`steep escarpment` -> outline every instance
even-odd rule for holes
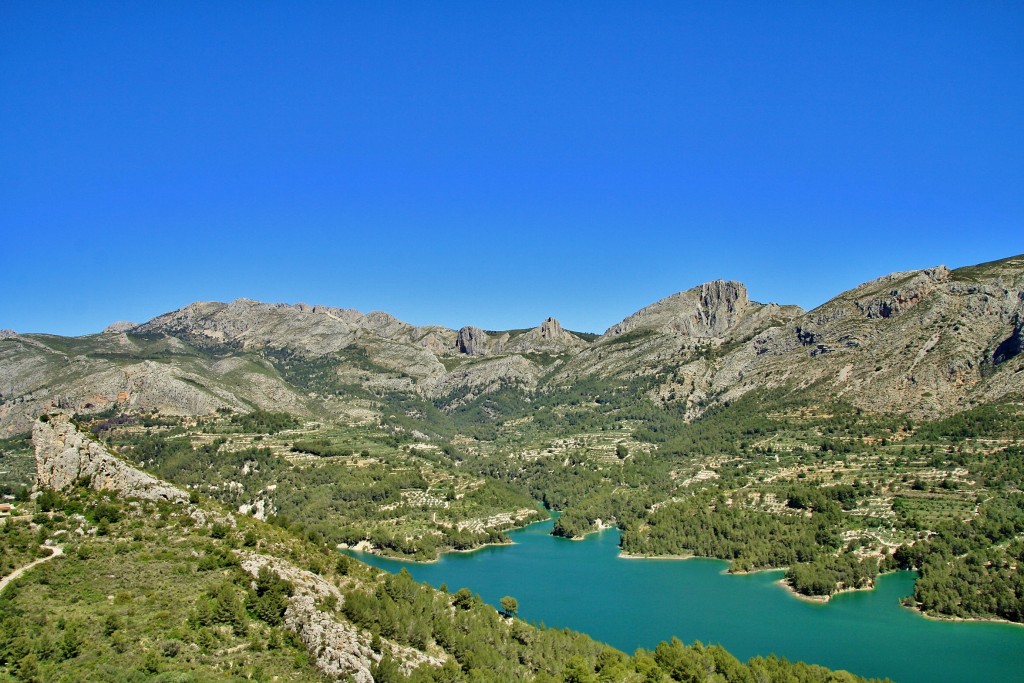
[[[935,417],[1024,392],[1021,356],[1013,351],[1024,304],[1024,259],[1017,257],[1000,262],[951,271],[943,267],[892,274],[857,287],[782,326],[766,330],[721,362],[723,372],[712,387],[728,396],[756,386],[779,386],[787,382],[801,390],[842,398],[871,411],[905,413],[921,417]]]
[[[586,378],[615,378],[625,381],[669,375],[669,379],[655,395],[688,401],[694,405],[706,405],[719,369],[716,359],[732,353],[740,344],[765,331],[782,326],[804,312],[798,307],[754,302],[750,300],[746,288],[738,282],[720,280],[701,285],[665,298],[634,313],[610,328],[593,344],[583,349],[553,376],[551,381],[554,386],[569,387]]]
[[[124,497],[180,503],[188,502],[189,496],[185,491],[134,468],[112,454],[100,444],[80,432],[65,414],[43,416],[33,427],[33,440],[35,448],[38,487],[61,491],[80,483],[97,490],[112,491]]]
[[[750,301],[746,288],[740,283],[733,281],[716,280],[670,296],[640,310],[608,329],[603,338],[613,338],[640,329],[647,329],[694,338],[723,338],[742,320],[762,305]]]
[[[896,273],[873,280],[840,295],[812,311],[750,302],[741,284],[728,282],[711,283],[671,296],[628,317],[559,371],[552,381],[567,387],[587,377],[648,378],[656,384],[649,395],[658,402],[683,402],[692,418],[711,405],[735,399],[760,388],[786,388],[809,400],[843,399],[872,412],[905,413],[926,419],[946,415],[981,403],[1024,394],[1022,363],[1024,304],[1024,258],[1014,257],[1002,261],[954,270],[942,267]]]

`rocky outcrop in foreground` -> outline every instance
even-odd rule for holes
[[[316,667],[328,677],[343,680],[351,680],[357,683],[373,683],[370,667],[382,658],[369,647],[372,635],[348,622],[336,619],[328,612],[318,608],[317,602],[333,597],[338,605],[343,604],[343,595],[339,589],[318,575],[298,568],[286,561],[272,556],[249,552],[241,554],[241,567],[255,578],[265,565],[281,578],[290,582],[295,589],[285,613],[285,626],[297,634],[306,646]],[[406,674],[422,664],[439,667],[445,662],[414,649],[387,642],[385,646]]]
[[[136,469],[108,452],[102,445],[90,439],[79,431],[66,415],[45,415],[35,422],[33,432],[36,459],[37,483],[40,487],[56,490],[64,490],[84,479],[92,489],[113,491],[125,497],[180,503],[188,502],[189,496],[185,491]]]
[[[339,589],[319,576],[279,558],[251,552],[241,552],[241,567],[255,577],[264,566],[292,584],[295,590],[289,598],[284,625],[298,635],[305,645],[316,667],[330,679],[374,683],[371,668],[382,656],[370,648],[371,634],[319,607],[317,603],[330,598],[339,606],[345,600]],[[83,480],[91,489],[115,491],[119,496],[187,504],[189,497],[185,491],[132,467],[78,430],[66,414],[44,415],[34,424],[33,437],[36,452],[37,482],[40,487],[62,491]],[[441,667],[445,660],[429,656],[415,649],[384,641],[384,646],[406,674],[422,664]],[[202,510],[193,507],[192,516],[203,525],[209,515]],[[211,517],[233,525],[234,521],[213,513]]]

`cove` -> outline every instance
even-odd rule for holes
[[[774,654],[792,660],[801,660],[870,677],[888,677],[899,683],[920,683],[940,681],[1024,681],[1024,627],[1011,624],[933,621],[900,606],[899,598],[912,594],[915,575],[908,571],[881,576],[874,590],[840,594],[824,605],[796,599],[778,584],[782,570],[734,576],[724,573],[728,563],[716,560],[626,559],[618,557],[619,530],[610,529],[589,536],[581,542],[551,537],[552,520],[510,532],[514,545],[486,547],[470,553],[451,553],[430,564],[396,561],[364,553],[349,553],[362,561],[394,573],[406,568],[414,578],[438,587],[444,582],[452,592],[465,586],[494,606],[507,594],[518,599],[520,618],[554,627],[576,629],[631,654],[637,647],[650,648],[674,636],[686,643],[720,644],[741,660]]]

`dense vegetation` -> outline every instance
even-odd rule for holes
[[[974,508],[990,495],[1001,501],[1024,487],[1020,450],[1012,441],[1024,437],[1024,413],[1013,403],[978,407],[944,420],[916,424],[904,418],[870,415],[848,405],[810,406],[780,391],[752,396],[714,410],[690,424],[670,410],[645,414],[641,402],[618,400],[610,390],[605,401],[578,421],[593,431],[546,456],[519,461],[500,452],[492,456],[462,454],[461,460],[488,476],[522,483],[548,507],[562,510],[554,534],[580,538],[594,529],[597,521],[614,521],[623,531],[622,550],[639,555],[700,555],[732,560],[734,571],[788,566],[787,579],[797,592],[826,596],[838,590],[871,586],[877,573],[900,565],[892,556],[899,544],[929,547],[928,537],[940,539],[956,530],[957,536],[975,538],[986,559],[962,553],[945,554],[945,570],[930,564],[931,575],[960,577],[938,581],[947,599],[935,600],[926,569],[917,594],[923,609],[953,616],[993,616],[1019,621],[1018,606],[1024,603],[1014,551],[1012,524],[1000,534],[976,534],[987,508]],[[598,449],[627,433],[631,443],[655,443],[653,454],[634,446],[624,459],[610,448]],[[581,384],[575,405],[583,406],[600,392]],[[525,429],[536,429],[546,410],[541,404]],[[969,580],[982,587],[965,600]],[[982,570],[991,572],[991,580],[975,576]]]
[[[960,534],[988,499],[1002,500],[1021,488],[1021,459],[1013,440],[1024,434],[1022,412],[1016,404],[988,405],[932,423],[868,414],[848,404],[808,405],[787,391],[760,392],[711,410],[693,423],[671,405],[662,408],[643,398],[652,381],[644,378],[617,383],[595,379],[535,395],[525,415],[522,390],[508,386],[446,412],[418,396],[396,393],[380,397],[385,418],[377,427],[299,427],[282,414],[258,413],[249,419],[228,412],[191,427],[105,415],[100,435],[154,472],[238,508],[263,511],[271,521],[324,545],[368,543],[379,552],[418,559],[504,540],[501,531],[528,518],[508,515],[540,503],[560,513],[553,533],[578,538],[609,522],[623,530],[622,550],[637,555],[696,555],[730,559],[734,571],[784,566],[793,589],[808,595],[828,595],[838,590],[871,586],[878,572],[909,564],[892,558],[898,546],[943,547],[932,539]],[[1010,534],[980,536],[972,551],[988,553],[982,561],[963,552],[943,555],[946,564],[917,562],[925,576],[962,578],[920,582],[919,605],[933,613],[1014,618],[1021,600]],[[980,599],[963,600],[968,578],[974,567],[1003,567],[1004,579],[986,582]],[[433,434],[425,440],[409,438],[412,433]]]
[[[331,438],[298,439],[288,447],[256,436],[236,443],[224,431],[224,425],[242,424],[236,415],[210,420],[203,429],[211,434],[194,441],[187,433],[122,430],[107,439],[129,458],[145,466],[160,477],[208,495],[235,508],[252,509],[257,501],[271,522],[298,532],[317,544],[355,544],[365,541],[384,553],[429,560],[444,550],[462,550],[507,540],[502,531],[514,525],[510,519],[499,519],[500,515],[523,510],[514,518],[520,522],[547,517],[523,491],[503,482],[443,472],[422,459],[392,447],[389,434],[364,431]],[[259,418],[259,434],[288,423],[281,419]],[[315,462],[292,461],[288,454],[316,455]]]
[[[98,436],[156,474],[231,506],[258,514],[319,546],[365,543],[382,553],[428,560],[440,552],[506,540],[501,531],[537,517],[536,502],[559,512],[555,534],[578,538],[609,522],[623,530],[622,550],[636,555],[697,555],[730,559],[734,571],[786,566],[788,582],[799,592],[817,596],[872,585],[876,573],[900,566],[920,569],[917,604],[931,613],[1021,620],[1019,492],[1024,488],[1024,459],[1015,441],[1024,438],[1024,411],[1014,402],[979,407],[933,423],[869,414],[847,404],[810,405],[786,389],[755,393],[708,411],[691,423],[676,404],[659,405],[645,398],[657,377],[619,381],[591,379],[539,393],[525,403],[522,390],[511,385],[443,411],[444,402],[396,392],[373,397],[382,415],[380,422],[356,427],[304,425],[288,414],[258,411],[243,416],[229,411],[193,422],[151,414],[131,415],[112,409],[82,421]],[[17,438],[0,443],[8,452],[24,458],[28,442]],[[312,372],[289,358],[275,360],[293,372]],[[337,362],[369,362],[358,357]]]
[[[532,626],[502,617],[465,588],[451,594],[434,591],[416,583],[404,570],[399,574],[386,576],[372,593],[360,589],[346,593],[343,613],[364,628],[420,649],[434,642],[453,655],[452,665],[439,669],[422,667],[410,677],[417,682],[464,680],[464,673],[471,673],[467,680],[500,681],[522,680],[579,682],[618,681],[683,681],[714,680],[733,683],[758,680],[821,681],[851,681],[859,679],[845,672],[832,672],[817,666],[789,662],[774,657],[753,659],[745,665],[719,646],[685,645],[677,639],[659,644],[653,651],[639,650],[631,657],[572,631]],[[378,679],[386,682],[404,680],[382,661]]]
[[[63,546],[64,556],[42,564],[0,594],[0,680],[43,681],[242,680],[246,679],[319,680],[319,673],[310,666],[304,646],[280,624],[281,603],[264,596],[288,588],[267,575],[255,582],[240,569],[230,547],[243,544],[233,533],[231,539],[208,527],[198,527],[186,511],[162,504],[138,503],[129,504],[82,489],[64,496],[50,494],[47,508],[31,522],[8,521],[0,528],[3,544],[24,554],[38,548],[39,539],[49,538]]]
[[[1024,494],[1016,493],[1006,499],[998,499],[981,504],[978,516],[969,523],[948,523],[939,526],[935,534],[910,546],[900,546],[893,558],[899,567],[917,569],[921,573],[915,588],[915,599],[924,610],[956,617],[981,617],[994,615],[1011,621],[1024,622],[1024,577],[1019,570],[1024,560]]]
[[[718,646],[686,645],[675,639],[629,656],[571,631],[534,626],[500,613],[463,588],[452,594],[417,584],[405,573],[390,576],[342,556],[334,556],[290,532],[243,517],[233,529],[222,513],[209,508],[199,517],[189,507],[143,502],[127,502],[78,488],[63,494],[44,492],[32,521],[8,521],[0,527],[5,547],[26,560],[44,538],[63,544],[64,556],[42,564],[0,594],[0,681],[90,681],[321,680],[303,643],[282,619],[295,586],[265,566],[255,577],[240,568],[239,554],[253,550],[286,559],[298,568],[312,570],[343,590],[343,601],[324,601],[318,608],[329,618],[349,620],[366,630],[379,659],[371,668],[376,681],[551,681],[696,681],[712,676],[719,681],[783,680],[801,682],[862,680],[849,674],[771,657],[741,663]],[[425,649],[447,660],[441,667],[424,665],[404,675],[394,644]]]
[[[661,507],[649,516],[643,526],[628,526],[622,537],[622,547],[625,552],[637,555],[653,555],[688,554],[734,560],[734,569],[746,570],[785,566],[814,559],[823,549],[835,549],[838,545],[828,513],[820,513],[810,518],[800,514],[774,514],[731,506],[721,497],[713,498],[706,494]]]
[[[35,465],[34,454],[31,442],[31,435],[27,433],[10,438],[0,440],[0,496],[7,495],[17,495],[32,485],[35,475]]]

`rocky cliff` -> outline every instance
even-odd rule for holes
[[[374,683],[370,668],[383,656],[370,648],[372,634],[355,626],[339,615],[322,609],[317,603],[329,598],[337,605],[343,604],[344,596],[340,590],[321,576],[299,568],[286,560],[254,552],[242,552],[239,566],[256,578],[263,566],[292,584],[294,589],[284,615],[284,626],[297,634],[305,645],[315,666],[330,679]],[[123,497],[188,504],[188,493],[130,466],[77,429],[66,415],[56,414],[38,420],[32,433],[36,451],[37,481],[40,487],[62,490],[83,482],[92,489],[112,491]],[[384,639],[382,645],[407,674],[422,664],[441,666],[445,660]],[[191,507],[191,516],[201,523],[211,518],[234,524],[233,520],[212,511]]]
[[[510,353],[544,353],[552,355],[572,354],[588,346],[587,342],[563,328],[557,319],[550,317],[543,321],[541,325],[524,333],[509,341],[505,347],[506,351]]]
[[[873,280],[840,295],[808,313],[797,308],[750,302],[739,283],[717,282],[691,289],[644,308],[613,327],[597,342],[560,370],[551,381],[568,386],[585,377],[658,378],[658,384],[650,395],[659,402],[683,402],[693,417],[716,402],[734,399],[758,388],[781,388],[800,393],[807,400],[833,401],[839,398],[874,412],[905,413],[926,419],[947,415],[981,403],[1024,395],[1024,361],[1021,322],[1024,317],[1024,257],[1017,257],[955,270],[942,267],[896,273]]]
[[[638,311],[605,331],[605,338],[612,338],[639,329],[649,329],[696,338],[723,338],[744,318],[752,308],[760,308],[761,304],[751,303],[746,289],[740,282],[717,280],[668,297]]]
[[[37,483],[40,487],[56,490],[65,490],[82,481],[92,489],[113,491],[124,497],[184,503],[189,499],[188,494],[182,490],[132,467],[108,451],[100,444],[78,430],[64,414],[43,416],[33,427],[33,439],[36,457]]]

